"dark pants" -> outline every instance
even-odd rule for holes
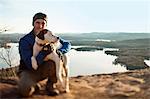
[[[39,66],[37,70],[23,70],[19,75],[20,80],[19,81],[18,85],[19,93],[24,96],[28,96],[32,95],[35,90],[35,87],[39,81],[43,80],[47,78],[48,78],[48,81],[52,83],[56,83],[57,81],[56,74],[56,70],[55,63],[52,61],[46,61],[48,62],[44,62],[41,66]]]

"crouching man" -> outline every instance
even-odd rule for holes
[[[31,59],[33,51],[33,47],[35,40],[35,36],[42,30],[46,28],[47,24],[47,15],[43,13],[36,13],[33,18],[33,23],[32,21],[33,28],[31,32],[27,34],[19,40],[19,45],[20,63],[18,76],[19,76],[18,90],[21,95],[24,96],[31,96],[34,92],[40,88],[40,86],[38,83],[38,82],[47,78],[48,78],[47,84],[46,87],[47,92],[48,90],[49,95],[53,95],[52,96],[60,94],[58,93],[60,92],[56,89],[55,84],[57,82],[56,73],[56,69],[55,64],[54,62],[49,60],[47,61],[43,61],[44,59],[50,52],[49,50],[43,50],[38,54],[36,58],[38,65],[37,71],[36,69],[35,71],[32,67],[31,63]],[[71,46],[70,42],[67,41],[60,38],[60,42],[62,45],[63,46],[59,49],[57,50],[63,54],[67,53],[70,50]]]

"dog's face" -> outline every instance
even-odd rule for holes
[[[60,39],[50,31],[46,29],[42,30],[37,36],[38,38],[47,42],[48,43],[55,43]]]
[[[50,31],[48,31],[44,36],[46,41],[48,41],[50,43],[55,43],[60,39]]]

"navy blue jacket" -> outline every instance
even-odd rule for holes
[[[19,44],[19,50],[20,58],[20,62],[23,62],[27,69],[32,69],[31,58],[33,54],[33,47],[35,40],[35,36],[33,30],[32,31],[20,39]],[[62,45],[63,46],[59,49],[58,50],[62,52],[64,54],[68,52],[71,48],[71,43],[67,41],[62,39],[63,38],[60,38],[60,42]],[[38,63],[38,65],[42,64],[43,63],[43,59],[47,56],[48,53],[45,51],[41,51],[36,58],[36,59]]]

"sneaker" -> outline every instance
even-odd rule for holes
[[[55,84],[53,83],[48,83],[46,87],[46,91],[47,90],[49,96],[55,96],[59,94],[59,90],[57,90]]]
[[[56,89],[52,89],[54,90],[49,90],[48,93],[49,96],[54,96],[59,95],[59,91]]]
[[[35,92],[33,93],[39,93],[41,89],[41,85],[38,83],[37,83],[34,88],[35,88]]]

